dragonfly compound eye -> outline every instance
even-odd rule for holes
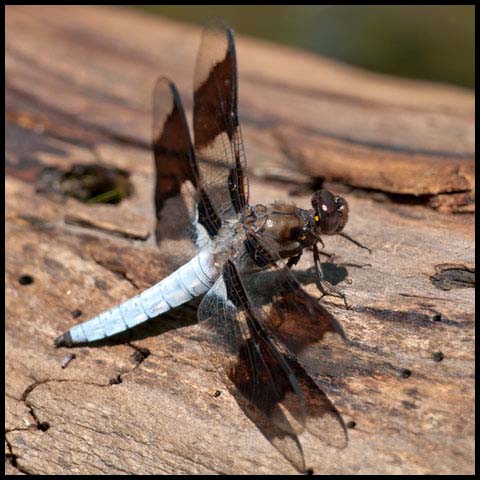
[[[344,227],[348,218],[348,205],[345,199],[339,196],[335,196],[327,190],[320,190],[313,193],[311,201],[314,211],[314,219],[317,226],[322,234],[335,234],[340,232]]]

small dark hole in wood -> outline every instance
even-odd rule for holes
[[[221,395],[221,391],[217,390],[213,395],[216,399],[217,398]]]
[[[38,429],[44,432],[48,430],[50,428],[50,424],[47,422],[42,422],[38,424]]]
[[[410,377],[412,373],[411,370],[407,369],[403,369],[401,373],[402,378],[408,378]]]
[[[77,309],[76,309],[71,312],[72,318],[77,318],[81,316],[83,312],[81,310]]]
[[[440,322],[442,318],[440,313],[436,313],[432,316],[432,320],[438,322],[439,320]]]
[[[357,425],[355,421],[352,420],[352,421],[347,422],[346,427],[350,429],[354,429],[356,426]]]
[[[95,279],[94,283],[96,287],[102,290],[106,291],[108,288],[107,282],[101,279]]]
[[[18,280],[21,285],[29,285],[33,283],[34,281],[33,277],[30,275],[21,275]]]
[[[144,358],[147,358],[150,354],[151,353],[149,349],[145,347],[138,347],[139,353],[140,351]]]
[[[418,409],[418,407],[415,403],[405,400],[403,402],[402,400],[402,405],[404,408],[409,410]]]
[[[311,468],[310,468],[306,470],[305,473],[307,475],[314,475],[314,470]]]
[[[121,379],[120,375],[119,375],[115,377],[110,379],[109,382],[110,385],[120,384],[122,383],[122,379]]]
[[[16,456],[13,454],[9,452],[5,454],[6,459],[8,459],[13,467],[18,468]]]
[[[443,353],[439,351],[440,352],[435,352],[433,355],[433,360],[437,362],[441,362],[444,358],[444,354]]]
[[[131,355],[131,359],[132,363],[138,364],[144,361],[150,354],[150,352],[148,348],[136,347],[135,352]]]

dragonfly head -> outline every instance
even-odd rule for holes
[[[314,218],[316,226],[320,231],[320,233],[330,235],[340,233],[344,227],[348,219],[348,214],[349,210],[348,205],[345,199],[339,196],[336,196],[326,190],[318,190],[313,193],[311,201],[314,211]]]

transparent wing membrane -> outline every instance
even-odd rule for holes
[[[214,23],[204,30],[196,64],[194,80],[194,108],[193,123],[195,143],[195,151],[199,168],[201,184],[207,192],[215,209],[221,217],[234,217],[248,202],[248,181],[246,175],[246,163],[237,110],[238,94],[236,56],[232,30],[220,23]]]
[[[218,368],[222,370],[239,391],[268,418],[280,428],[289,433],[301,433],[305,423],[305,411],[303,397],[294,375],[287,362],[278,351],[252,311],[234,264],[229,262],[225,267],[222,275],[204,298],[199,308],[199,320],[204,327],[206,334],[207,351]]]

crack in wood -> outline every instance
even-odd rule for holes
[[[140,290],[140,286],[136,283],[134,279],[129,277],[127,271],[119,266],[114,266],[104,261],[98,259],[93,256],[92,258],[96,264],[115,274],[121,278],[125,280],[137,290]]]
[[[130,240],[134,240],[147,241],[150,236],[149,232],[143,235],[114,228],[107,228],[97,225],[94,220],[90,220],[83,217],[78,217],[73,214],[67,214],[64,219],[66,225],[84,228],[90,230],[98,231],[106,234]]]
[[[8,439],[7,434],[8,432],[6,430],[5,435],[5,442],[7,446],[8,450],[8,453],[6,453],[6,458],[12,466],[14,468],[20,472],[29,475],[33,475],[34,473],[19,465],[18,460],[22,457],[18,455],[13,452],[13,448],[9,440]],[[9,430],[12,431],[14,430]]]
[[[68,382],[78,383],[86,385],[92,385],[98,387],[107,387],[111,386],[115,383],[121,383],[122,377],[136,369],[150,353],[148,349],[136,346],[129,343],[127,345],[142,355],[142,359],[138,361],[132,369],[119,375],[120,381],[116,382],[104,384],[73,379],[52,379],[36,380],[26,388],[19,399],[7,394],[11,398],[23,402],[26,406],[30,415],[34,421],[34,425],[27,428],[22,428],[18,427],[5,430],[5,439],[9,452],[6,457],[13,467],[23,473],[30,474],[36,474],[18,466],[18,460],[19,456],[13,452],[13,448],[7,437],[8,433],[19,431],[30,431],[35,429],[44,432],[50,428],[49,422],[41,422],[36,413],[34,405],[28,401],[29,395],[39,386],[55,382],[61,383]]]

